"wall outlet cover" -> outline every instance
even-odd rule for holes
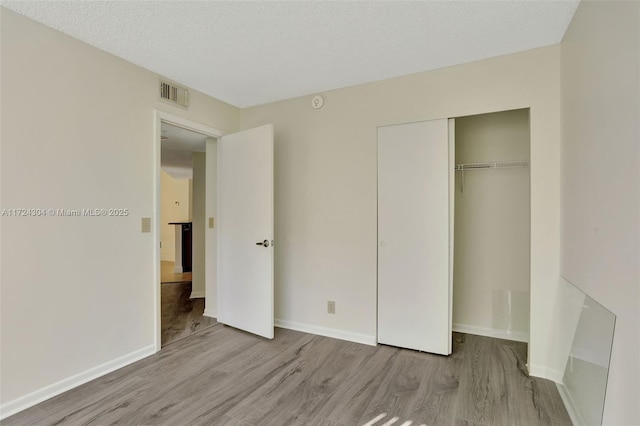
[[[142,217],[141,222],[141,232],[144,233],[150,233],[151,231],[151,218],[149,217]]]

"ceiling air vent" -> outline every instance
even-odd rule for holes
[[[188,106],[188,97],[189,93],[187,89],[169,82],[160,80],[160,99],[167,102],[187,108]]]

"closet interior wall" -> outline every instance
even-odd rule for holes
[[[454,239],[453,330],[514,340],[527,341],[529,336],[530,294],[530,173],[527,167],[456,171]],[[508,161],[530,161],[530,140],[529,109],[517,110],[455,118],[455,163],[462,164]]]

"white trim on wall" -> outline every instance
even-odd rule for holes
[[[530,375],[533,376],[547,379],[553,381],[558,384],[563,384],[563,379],[564,373],[547,367],[533,364],[528,365]]]
[[[556,386],[569,416],[571,420],[574,425],[586,425],[587,423],[582,416],[573,401],[570,394],[564,385],[560,383],[556,382]]]
[[[375,335],[369,335],[319,326],[315,325],[296,322],[279,319],[275,319],[274,323],[276,327],[313,334],[367,345],[373,346],[377,346],[377,339]]]
[[[203,315],[204,316],[212,318],[217,319],[217,311],[212,309],[207,309],[205,308]]]
[[[3,419],[76,387],[140,360],[156,353],[155,346],[151,345],[84,371],[42,388],[11,401],[4,403],[0,406],[0,419]]]
[[[153,144],[154,162],[153,173],[154,187],[153,192],[154,208],[152,220],[153,228],[152,226],[153,237],[155,266],[153,277],[154,311],[155,337],[154,346],[157,353],[161,348],[161,294],[160,290],[161,272],[160,227],[160,210],[161,196],[160,192],[161,152],[161,126],[163,122],[169,124],[214,138],[218,138],[224,135],[222,131],[158,109],[154,109],[154,140]]]
[[[462,333],[471,334],[502,339],[528,343],[529,341],[529,334],[524,332],[515,332],[507,330],[489,328],[467,325],[465,324],[453,323],[453,331]]]

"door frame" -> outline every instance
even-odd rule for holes
[[[154,345],[156,353],[161,350],[161,264],[160,241],[160,203],[161,187],[160,183],[161,175],[161,127],[162,123],[170,124],[181,128],[199,133],[217,139],[226,134],[225,132],[209,126],[170,113],[159,109],[154,109],[153,154],[153,202],[152,227],[153,255],[154,262],[153,279],[153,321],[155,332]]]

